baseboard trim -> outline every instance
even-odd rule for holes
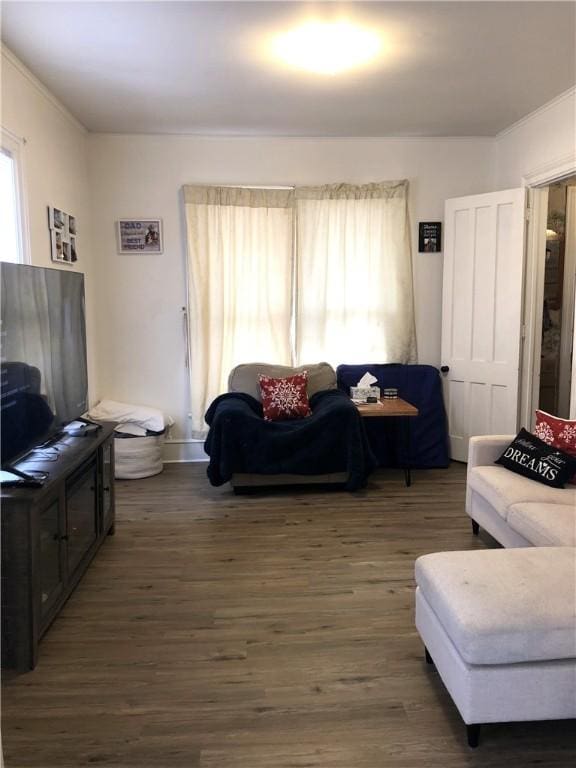
[[[200,440],[167,440],[164,445],[163,454],[164,452],[164,463],[180,463],[203,462],[208,462],[209,458],[204,449],[204,442]]]

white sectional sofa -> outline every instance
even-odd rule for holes
[[[467,726],[468,742],[471,747],[478,747],[481,725],[491,723],[576,718],[576,549],[572,547],[527,547],[519,548],[436,553],[423,556],[416,561],[415,574],[417,584],[415,621],[426,650],[426,661],[433,663]]]
[[[467,478],[466,512],[471,517],[474,533],[478,533],[479,527],[483,528],[505,547],[554,546],[576,546],[576,485],[568,485],[563,489],[552,488],[514,473],[503,467],[494,463],[515,436],[479,436],[470,438]]]
[[[466,506],[475,535],[481,526],[507,549],[433,553],[416,560],[416,625],[426,649],[426,660],[435,666],[467,726],[469,746],[478,747],[481,723],[576,718],[576,485],[556,489],[524,477],[494,463],[515,436],[482,436],[470,438]]]

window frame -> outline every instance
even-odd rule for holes
[[[13,159],[15,184],[18,242],[20,257],[19,263],[30,265],[31,263],[28,210],[25,179],[24,162],[26,140],[0,125],[0,149]]]

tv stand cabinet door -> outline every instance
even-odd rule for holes
[[[65,580],[65,564],[63,556],[63,545],[66,540],[62,498],[57,498],[39,510],[36,517],[38,532],[37,537],[33,537],[33,541],[37,543],[37,550],[35,560],[37,564],[37,587],[33,592],[38,595],[39,603],[39,623],[41,631],[63,591]]]
[[[51,622],[62,603],[66,588],[64,495],[58,491],[46,497],[37,506],[33,501],[7,502],[2,515],[2,667],[20,670],[32,669],[36,665],[39,639]]]
[[[37,575],[34,573],[30,530],[34,527],[33,511],[30,505],[24,502],[3,503],[2,516],[2,560],[1,564],[2,582],[2,640],[1,645],[2,667],[25,670],[33,668],[36,662],[36,650],[35,629],[38,625],[36,607],[30,599],[31,584]]]
[[[96,454],[92,459],[77,471],[66,485],[67,546],[67,570],[69,580],[74,580],[75,574],[85,559],[93,552],[98,540],[97,493],[98,476]]]
[[[114,483],[114,440],[111,438],[102,445],[100,453],[101,463],[101,505],[102,535],[114,534],[115,512]]]

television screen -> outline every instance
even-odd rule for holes
[[[2,262],[1,266],[0,399],[1,461],[4,466],[59,431],[64,424],[81,416],[88,409],[88,392],[84,290],[84,279],[81,273]]]

